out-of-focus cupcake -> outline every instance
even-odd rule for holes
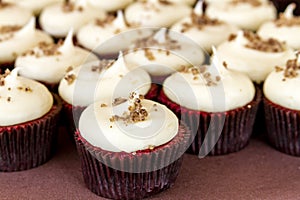
[[[41,11],[44,8],[52,4],[62,2],[65,0],[43,0],[39,1],[33,0],[5,0],[5,2],[8,2],[16,4],[19,6],[23,7],[32,12],[36,15],[38,15]]]
[[[163,87],[159,96],[159,101],[168,107],[182,120],[187,124],[195,138],[188,151],[201,157],[208,154],[213,155],[217,155],[226,154],[238,151],[242,149],[248,144],[251,134],[258,106],[261,99],[261,94],[260,90],[256,90],[250,78],[242,73],[230,70],[225,62],[219,62],[214,52],[211,65],[204,65],[200,67],[196,66],[192,68],[177,72],[167,78],[163,84]]]
[[[287,61],[285,65],[278,66],[267,78],[265,81],[263,90],[265,95],[264,102],[265,113],[267,129],[267,134],[269,143],[274,147],[280,151],[288,154],[296,156],[300,156],[300,109],[300,97],[299,88],[300,82],[300,57],[299,54],[297,59],[292,59]]]
[[[257,33],[263,38],[274,38],[280,41],[286,42],[287,45],[295,49],[300,49],[300,37],[299,39],[300,31],[300,18],[299,16],[297,17],[293,15],[293,11],[296,7],[296,4],[293,3],[288,6],[284,13],[280,13],[279,18],[277,20],[264,23],[259,29]]]
[[[40,15],[39,20],[40,25],[44,31],[57,38],[61,38],[66,36],[70,29],[73,28],[76,34],[79,28],[91,21],[97,18],[104,19],[106,15],[102,9],[92,6],[85,0],[76,0],[74,1],[66,1],[62,3],[51,5],[47,7],[42,11]]]
[[[17,26],[23,26],[29,22],[29,21],[33,16],[31,11],[16,5],[16,4],[1,1],[0,4],[0,26],[10,26],[8,25]]]
[[[221,21],[217,19],[213,19],[209,17],[202,11],[204,9],[202,8],[203,2],[199,1],[190,15],[190,16],[185,18],[174,24],[170,29],[174,31],[179,32],[188,37],[201,47],[207,52],[211,52],[211,46],[217,46],[228,38],[230,34],[236,33],[238,30],[238,28],[225,22]]]
[[[169,27],[176,22],[181,19],[187,16],[191,13],[192,9],[187,5],[179,3],[175,3],[165,0],[147,0],[145,1],[138,1],[131,4],[125,9],[125,17],[128,23],[131,25],[143,27],[153,27],[157,28],[162,27]]]
[[[272,38],[267,39],[263,39],[256,34],[252,32],[248,31],[241,31],[237,34],[231,35],[228,40],[219,45],[217,49],[221,62],[226,61],[228,68],[234,70],[242,72],[248,75],[251,79],[253,81],[257,83],[262,83],[270,72],[278,65],[283,65],[287,60],[295,57],[293,49],[284,44],[284,43]]]
[[[135,41],[132,46],[129,47],[124,56],[126,62],[129,69],[133,69],[141,67],[147,71],[151,76],[154,83],[161,84],[166,77],[175,72],[189,66],[195,65],[199,65],[203,63],[205,58],[202,49],[196,44],[193,41],[179,33],[171,31],[168,32],[164,27],[150,36]]]
[[[260,26],[260,25],[267,21],[274,20],[276,17],[277,11],[273,3],[267,0],[235,0],[223,1],[211,0],[208,4],[206,9],[206,13],[209,17],[223,21],[236,26],[242,29],[251,30],[256,31]]]
[[[59,42],[56,44],[51,44],[43,42],[34,47],[16,58],[15,67],[21,68],[19,70],[20,75],[26,77],[39,81],[47,85],[50,90],[56,91],[60,80],[63,78],[68,69],[75,68],[84,63],[94,60],[98,60],[97,56],[81,48],[74,46],[72,39],[73,31],[71,30],[68,35],[64,42]]]
[[[97,195],[107,198],[114,199],[142,199],[156,194],[171,187],[175,182],[182,164],[182,156],[189,144],[190,135],[185,126],[179,123],[177,117],[168,109],[164,106],[153,101],[144,99],[135,94],[131,94],[129,99],[119,99],[113,104],[109,104],[105,106],[100,102],[90,105],[82,114],[80,118],[76,142],[81,163],[84,180],[88,188]]]
[[[41,31],[35,29],[35,20],[33,17],[25,26],[9,25],[0,26],[0,71],[9,67],[10,69],[13,68],[14,62],[17,57],[27,51],[31,48],[37,45],[39,42],[52,43],[53,41],[51,37]]]
[[[123,9],[128,5],[134,1],[132,0],[112,0],[108,1],[98,0],[89,0],[89,1],[92,5],[100,8],[108,12],[113,12],[118,10]]]
[[[60,83],[58,90],[59,94],[64,102],[65,117],[69,123],[70,131],[72,135],[78,126],[79,117],[84,109],[91,104],[98,101],[107,102],[111,102],[114,98],[128,96],[129,93],[135,91],[149,99],[155,99],[157,96],[158,90],[156,86],[151,84],[151,79],[148,73],[141,69],[130,71],[127,68],[121,53],[119,57],[116,61],[112,60],[103,60],[91,62],[85,64],[67,73]]]
[[[46,87],[35,81],[23,77],[17,76],[17,70],[15,70],[10,73],[8,70],[5,74],[0,75],[0,111],[0,156],[1,160],[0,165],[0,171],[15,171],[26,170],[41,165],[50,159],[55,149],[55,144],[57,133],[57,127],[59,115],[61,108],[61,104],[58,99],[53,97]]]

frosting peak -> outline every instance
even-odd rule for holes
[[[296,6],[296,4],[294,3],[292,3],[288,5],[284,12],[284,17],[289,19],[294,17],[293,11],[295,10]]]
[[[194,13],[197,15],[203,15],[203,0],[198,0],[198,1],[193,10],[193,14]]]

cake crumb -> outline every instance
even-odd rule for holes
[[[68,74],[63,78],[67,81],[68,85],[70,85],[75,81],[76,77],[74,74]]]

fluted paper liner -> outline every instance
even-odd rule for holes
[[[173,185],[179,173],[182,162],[182,156],[189,145],[190,137],[190,133],[185,126],[180,126],[177,136],[168,143],[158,147],[151,151],[139,151],[135,153],[117,152],[109,152],[93,146],[80,136],[80,132],[77,131],[75,135],[77,148],[80,158],[84,180],[88,188],[93,192],[100,196],[113,199],[141,199],[153,195],[166,189]]]
[[[188,152],[202,157],[202,154],[207,155],[221,155],[239,151],[247,145],[251,136],[258,107],[261,100],[261,91],[256,89],[256,94],[253,100],[245,106],[232,110],[224,112],[210,113],[188,109],[173,102],[164,94],[163,90],[162,90],[157,100],[169,108],[178,116],[178,118],[185,122],[190,129],[194,139],[189,148]],[[210,129],[208,145],[202,147],[204,140],[208,133],[208,129]],[[205,150],[200,154],[200,148]],[[220,137],[218,139],[218,133],[221,131]],[[212,149],[208,147],[212,145]]]
[[[60,111],[62,107],[61,103],[58,96],[54,94],[54,104],[50,111],[45,115],[41,118],[20,124],[11,126],[0,126],[0,171],[8,172],[25,170],[36,167],[44,163],[50,159],[55,150],[55,146],[58,130],[57,131]]]
[[[265,115],[266,119],[266,123],[268,142],[274,147],[278,150],[284,153],[295,156],[300,156],[300,111],[288,109],[274,103],[269,100],[265,97],[263,101],[264,103]]]

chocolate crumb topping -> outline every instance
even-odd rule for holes
[[[215,86],[217,85],[220,80],[221,82],[221,77],[217,75],[218,76],[212,76],[212,74],[206,70],[208,66],[194,66],[187,69],[189,70],[186,71],[182,71],[180,72],[187,73],[191,73],[193,76],[193,80],[199,80],[200,77],[204,79],[206,85],[209,86]]]
[[[205,15],[206,14],[198,15],[196,13],[192,12],[191,17],[192,22],[190,23],[183,23],[183,27],[181,31],[183,33],[190,29],[190,28],[195,27],[200,30],[204,28],[206,26],[216,26],[224,23],[216,19],[212,19]]]
[[[108,24],[110,24],[114,21],[116,17],[113,15],[109,15],[103,19],[97,19],[95,20],[95,24],[98,26],[103,27]]]
[[[151,61],[155,60],[155,56],[154,55],[151,51],[150,49],[146,48],[144,50],[145,57],[150,61]]]
[[[300,17],[297,17],[295,16],[291,18],[286,18],[282,12],[279,16],[279,20],[278,18],[275,22],[275,25],[278,27],[287,26],[285,27],[300,26]]]
[[[15,32],[21,29],[23,27],[15,25],[11,26],[12,25],[7,25],[5,26],[1,26],[0,29],[0,34],[6,34]]]
[[[256,50],[265,52],[269,52],[274,53],[283,52],[285,49],[284,43],[281,42],[275,39],[271,38],[264,40],[256,34],[250,31],[244,31],[244,37],[248,40],[248,44],[245,45],[245,47]]]
[[[11,97],[7,97],[7,102],[11,102]]]
[[[299,74],[300,69],[300,65],[297,60],[298,59],[290,59],[292,60],[288,60],[286,64],[286,67],[282,70],[281,71],[283,71],[283,74],[285,78],[296,78]],[[281,72],[279,71],[277,71],[275,67],[276,72]],[[278,70],[278,67],[277,68]]]
[[[0,86],[4,86],[5,84],[5,78],[10,74],[10,70],[8,69],[6,69],[4,73],[5,74],[0,74]]]
[[[64,43],[60,40],[57,44],[48,43],[43,41],[38,44],[38,49],[42,51],[34,51],[33,49],[29,50],[23,54],[21,55],[24,56],[28,56],[26,55],[33,56],[33,55],[38,58],[42,56],[54,56],[61,55],[61,51],[60,53],[59,49],[62,45]]]
[[[100,61],[98,65],[92,66],[91,70],[92,72],[96,72],[100,73],[105,70],[106,70],[112,66],[115,61],[113,60],[106,60],[104,59]]]
[[[101,107],[107,107],[107,104],[102,103],[100,106]]]
[[[235,40],[235,38],[238,36],[235,34],[230,34],[228,38],[228,40],[229,42]]]
[[[73,70],[73,68],[74,67],[70,66],[66,69],[66,73],[67,73]]]
[[[63,78],[67,81],[68,85],[70,85],[75,81],[76,77],[74,74],[68,74]]]
[[[120,105],[121,104],[127,101],[127,99],[125,98],[120,97],[115,99],[114,100],[112,104],[114,106]]]
[[[236,5],[242,3],[247,3],[253,6],[254,7],[262,6],[261,5],[262,3],[258,0],[232,0],[231,3],[231,4]]]
[[[167,0],[159,0],[159,3],[166,5],[172,5],[172,2],[171,2]]]
[[[76,8],[76,5],[72,2],[69,0],[65,0],[62,6],[62,7],[63,12],[69,13],[70,12],[77,11],[81,12],[85,9],[81,6],[80,6]]]

